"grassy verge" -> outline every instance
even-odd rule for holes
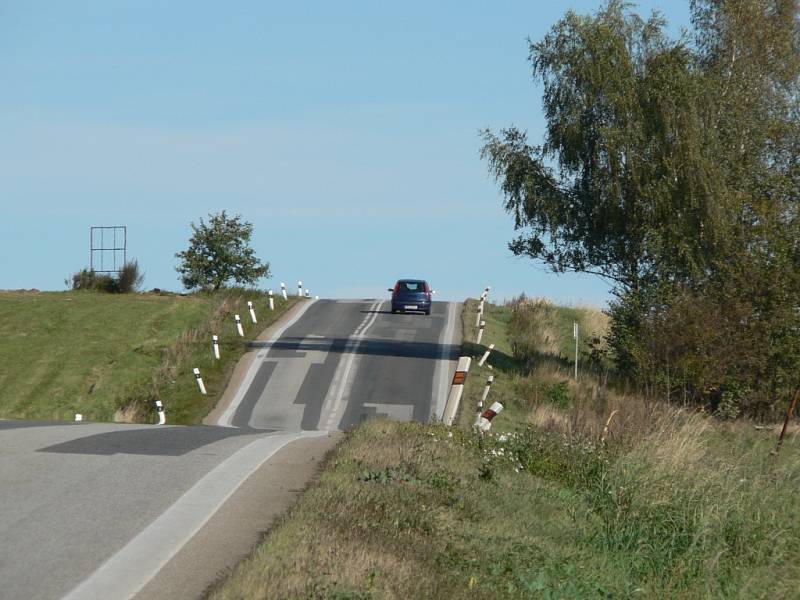
[[[0,418],[57,419],[71,420],[79,412],[88,420],[154,421],[153,402],[157,397],[165,403],[170,423],[198,423],[219,398],[236,362],[245,350],[246,343],[287,310],[291,303],[277,302],[276,311],[270,314],[258,292],[236,290],[213,295],[108,294],[97,292],[0,292],[0,337],[6,342],[0,346]],[[199,395],[192,371],[193,367],[200,367],[209,393],[205,398]],[[209,337],[213,331],[220,336],[222,360],[213,362]],[[246,304],[247,299],[256,301],[261,322],[256,326],[250,324]],[[236,312],[242,315],[247,338],[240,338],[236,332],[232,315]]]
[[[497,344],[488,367],[470,372],[459,427],[374,421],[360,426],[332,453],[320,478],[250,557],[210,594],[214,598],[484,598],[683,597],[795,598],[800,587],[800,525],[795,515],[800,492],[800,439],[791,435],[778,457],[771,455],[776,432],[757,430],[746,422],[723,423],[609,390],[602,377],[586,371],[575,384],[561,347],[572,340],[572,318],[600,319],[597,315],[568,312],[550,326],[556,338],[541,343],[539,361],[517,360],[511,352],[511,308],[489,305],[484,342]],[[489,399],[505,401],[506,410],[495,418],[492,435],[479,436],[470,431],[474,404],[489,373],[496,377]],[[473,340],[474,311],[465,313],[465,340]],[[465,342],[466,350],[479,354],[483,349]],[[606,430],[609,413],[617,411]]]

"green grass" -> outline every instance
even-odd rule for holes
[[[796,433],[789,437],[779,456],[772,456],[776,432],[756,430],[748,422],[726,423],[659,404],[640,411],[641,399],[615,396],[587,374],[580,384],[568,383],[567,396],[560,404],[541,394],[531,397],[536,385],[564,381],[558,360],[525,367],[511,356],[508,340],[509,307],[487,306],[485,344],[496,343],[491,369],[472,366],[458,427],[373,421],[358,427],[330,456],[320,478],[250,557],[211,593],[212,598],[692,598],[800,598],[800,526],[795,513],[800,494],[800,441]],[[501,399],[508,408],[494,419],[493,434],[481,437],[470,430],[475,404],[489,373],[496,378],[488,401]],[[483,349],[471,344],[475,313],[464,311],[465,350],[477,356]],[[620,411],[601,442],[600,433],[611,409]],[[571,328],[552,326],[554,330],[571,337]]]
[[[114,294],[83,292],[0,292],[0,335],[5,342],[0,347],[0,418],[73,420],[75,412],[83,414],[85,419],[96,421],[128,420],[153,422],[157,419],[152,407],[155,397],[163,400],[170,423],[199,423],[218,399],[236,362],[245,350],[246,339],[251,339],[272,320],[284,312],[287,306],[281,299],[273,316],[263,304],[258,312],[262,320],[257,328],[249,324],[245,300],[259,298],[257,293],[232,292],[210,296],[202,295]],[[212,361],[210,335],[212,323],[221,340],[223,361]],[[200,396],[191,370],[194,366],[201,368],[209,393],[207,397]],[[248,337],[243,341],[235,332],[232,316],[234,310],[242,315]]]

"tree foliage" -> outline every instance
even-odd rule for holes
[[[509,244],[512,252],[542,261],[556,272],[576,271],[600,274],[615,283],[611,338],[621,370],[656,388],[712,402],[728,388],[737,388],[742,403],[769,407],[797,370],[800,294],[800,225],[797,208],[800,186],[800,32],[797,0],[692,0],[693,35],[671,41],[660,16],[642,19],[624,2],[612,0],[595,15],[581,16],[569,11],[541,41],[529,43],[534,78],[542,82],[546,134],[542,145],[530,145],[524,132],[512,127],[497,133],[485,130],[482,154],[501,189],[520,235]]]
[[[191,224],[193,232],[188,250],[175,253],[180,262],[176,269],[180,274],[183,285],[188,289],[219,289],[232,280],[240,284],[255,284],[258,279],[270,276],[268,263],[261,263],[250,246],[253,227],[251,223],[243,221],[239,214],[229,218],[224,210],[220,213],[208,215],[209,219],[207,224],[201,217],[199,225]]]

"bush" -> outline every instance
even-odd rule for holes
[[[94,270],[84,269],[72,275],[72,290],[86,290],[112,292],[116,292],[116,280],[111,275],[96,273]]]
[[[144,273],[140,272],[138,261],[134,260],[124,264],[118,276],[117,283],[117,291],[121,293],[127,293],[137,291],[141,286],[144,280]]]
[[[117,277],[104,273],[98,273],[89,269],[84,269],[72,275],[71,290],[82,290],[101,291],[111,293],[127,293],[135,291],[140,287],[144,279],[144,274],[140,272],[138,262],[134,260],[125,264],[119,273]]]

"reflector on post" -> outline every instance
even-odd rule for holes
[[[471,363],[471,357],[460,357],[458,362],[453,380],[442,417],[443,422],[447,425],[452,425],[459,406],[464,387],[464,383],[466,379]]]

